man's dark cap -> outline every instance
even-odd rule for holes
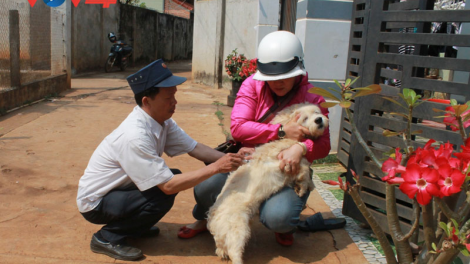
[[[152,87],[171,87],[176,86],[181,84],[187,80],[185,77],[174,76],[163,61],[164,60],[160,59],[153,62],[141,69],[137,72],[127,77],[127,80],[134,94],[140,93]]]

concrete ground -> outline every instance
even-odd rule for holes
[[[135,105],[132,92],[124,78],[138,69],[130,69],[123,73],[98,73],[72,79],[72,88],[56,98],[50,98],[32,105],[15,110],[0,118],[0,263],[122,263],[106,256],[92,253],[89,248],[91,236],[100,227],[87,222],[78,212],[75,201],[78,182],[93,151],[103,139],[125,119]],[[296,232],[294,246],[288,248],[277,245],[273,233],[254,219],[252,236],[246,248],[244,258],[246,263],[366,263],[366,259],[344,229],[311,233]],[[169,68],[176,74],[190,79],[178,88],[177,98],[178,103],[174,119],[195,140],[214,147],[226,139],[222,129],[228,130],[231,108],[214,102],[226,103],[229,91],[191,83],[190,62],[169,63]],[[176,234],[180,227],[193,221],[191,210],[195,203],[192,188],[178,194],[173,209],[157,224],[162,230],[158,237],[130,241],[134,245],[141,248],[146,256],[140,263],[225,263],[216,257],[214,241],[208,232],[189,240],[178,239]],[[302,218],[317,212],[322,212],[325,217],[334,217],[329,208],[315,189],[310,196],[307,209],[302,213]],[[188,171],[203,167],[203,163],[185,155],[166,159],[170,167]],[[220,111],[218,116],[225,119],[220,121],[215,112]]]

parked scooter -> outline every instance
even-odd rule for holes
[[[127,68],[130,56],[132,55],[133,49],[130,45],[126,44],[120,40],[118,40],[115,34],[112,32],[107,35],[109,40],[113,45],[110,50],[105,66],[105,71],[109,73],[114,66],[118,66],[122,72]]]

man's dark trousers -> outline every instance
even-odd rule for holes
[[[157,186],[143,192],[139,191],[135,185],[134,187],[123,190],[114,190],[105,195],[99,205],[91,211],[82,214],[87,221],[96,224],[106,224],[98,232],[101,237],[113,244],[122,243],[126,237],[137,237],[145,233],[161,219],[172,207],[177,194],[167,195],[160,190]],[[175,174],[182,174],[178,169],[170,169]]]

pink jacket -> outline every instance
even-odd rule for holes
[[[267,86],[264,81],[253,80],[253,74],[243,82],[237,95],[231,116],[231,129],[232,137],[237,141],[242,142],[244,146],[251,147],[278,139],[277,133],[281,124],[267,124],[271,120],[267,120],[263,123],[256,123],[274,103],[271,91]],[[329,128],[323,135],[313,141],[309,139],[304,141],[307,147],[307,151],[306,158],[311,162],[316,159],[326,157],[331,149]],[[287,107],[294,104],[305,102],[309,102],[318,105],[325,101],[323,97],[312,93],[307,93],[312,86],[308,81],[308,76],[302,76],[302,80],[299,89],[296,94],[286,106]],[[323,114],[328,117],[328,110],[325,108],[321,108]]]

